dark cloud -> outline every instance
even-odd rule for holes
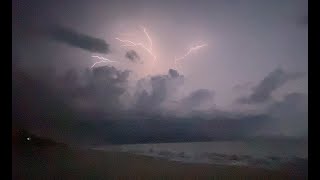
[[[45,73],[41,77],[37,76],[33,76],[24,72],[19,69],[14,69],[13,74],[13,89],[12,94],[13,110],[12,114],[13,118],[13,124],[16,126],[21,126],[34,132],[47,136],[51,136],[66,141],[73,137],[69,142],[74,142],[76,137],[81,137],[84,142],[88,138],[81,135],[81,131],[85,130],[89,137],[99,138],[96,134],[94,124],[86,123],[95,120],[102,120],[107,121],[115,114],[122,110],[123,106],[119,100],[120,96],[124,94],[127,88],[127,79],[129,75],[129,71],[120,71],[112,67],[103,66],[90,70],[81,73],[72,69],[61,75],[51,76]]]
[[[68,44],[68,45],[86,50],[91,52],[102,53],[107,53],[110,51],[109,46],[103,39],[96,38],[85,34],[82,34],[72,29],[65,27],[57,25],[58,26],[51,26],[48,33],[48,36],[53,39],[62,43]]]
[[[304,76],[306,74],[302,73],[291,73],[283,71],[281,68],[278,68],[268,74],[257,86],[253,88],[253,91],[249,97],[245,97],[238,99],[238,102],[243,103],[262,103],[267,101],[271,99],[271,96],[272,92],[284,85],[287,82],[291,80],[295,80]]]
[[[267,114],[271,117],[269,121],[267,121],[263,129],[261,129],[262,133],[267,134],[280,135],[291,136],[308,137],[308,97],[306,94],[298,93],[291,93],[284,96],[283,100],[275,102],[267,108]]]
[[[140,61],[140,57],[137,53],[136,51],[132,50],[131,50],[127,52],[126,53],[125,57],[129,59],[130,61],[135,62],[135,63]]]
[[[176,142],[195,142],[221,140],[233,140],[246,138],[255,134],[269,118],[263,115],[246,115],[233,118],[224,118],[204,120],[203,118],[199,117],[177,118],[173,116],[156,116],[144,113],[143,118],[133,116],[129,119],[123,119],[114,123],[105,125],[101,122],[96,123],[95,126],[99,126],[99,131],[104,132],[104,136],[109,138],[103,143],[125,144],[138,143],[153,143]]]
[[[129,71],[120,71],[113,67],[102,66],[81,73],[74,70],[70,70],[61,75],[52,76],[48,75],[44,72],[41,77],[36,77],[17,70],[14,71],[13,87],[15,95],[15,102],[19,103],[19,97],[29,99],[31,97],[35,100],[30,100],[30,103],[37,102],[38,99],[40,104],[46,99],[50,99],[50,103],[43,103],[43,105],[62,107],[75,110],[76,111],[92,111],[115,112],[122,109],[122,105],[118,98],[127,91],[127,83],[129,75]],[[26,89],[26,91],[21,92],[17,91],[20,89]],[[35,105],[31,107],[36,107],[39,105]]]
[[[143,110],[147,110],[160,108],[161,104],[167,99],[183,84],[184,80],[184,76],[180,75],[179,74],[176,70],[171,69],[168,71],[168,75],[161,75],[153,76],[148,80],[147,80],[147,84],[150,84],[151,88],[150,92],[149,90],[148,92],[146,88],[141,87],[139,88],[140,90],[136,92],[135,96],[136,100],[136,108]]]
[[[120,71],[113,67],[102,66],[93,69],[92,71],[88,71],[84,74],[82,74],[82,77],[75,72],[69,71],[61,78],[60,83],[61,84],[56,87],[60,87],[60,93],[64,93],[63,99],[65,99],[69,102],[72,102],[72,106],[78,106],[89,107],[109,112],[111,111],[120,110],[122,106],[119,100],[120,96],[126,92],[128,79],[129,75],[129,71]]]
[[[178,71],[173,69],[169,69],[169,74],[172,78],[176,78],[180,76],[179,75]]]
[[[205,89],[200,89],[193,92],[187,97],[181,100],[181,105],[182,109],[192,110],[195,108],[199,109],[204,106],[205,107],[212,105],[213,101],[214,94],[212,91]]]
[[[140,112],[149,112],[156,113],[154,112],[177,113],[182,113],[184,114],[196,110],[206,109],[207,108],[212,107],[213,103],[214,92],[209,90],[204,89],[200,89],[193,92],[189,95],[179,100],[173,100],[177,94],[178,90],[184,83],[184,76],[180,75],[178,71],[170,68],[167,75],[161,75],[153,76],[147,79],[142,79],[138,81],[137,88],[134,97],[133,110]]]
[[[121,71],[113,67],[103,66],[81,72],[70,70],[59,76],[44,76],[36,78],[22,72],[18,69],[13,70],[13,124],[22,126],[40,134],[60,139],[65,142],[85,144],[99,143],[103,144],[108,143],[122,144],[127,143],[153,143],[222,140],[232,140],[250,137],[261,134],[279,133],[300,135],[305,132],[306,110],[306,97],[300,94],[291,94],[285,97],[283,101],[274,104],[268,108],[265,114],[252,115],[244,113],[219,112],[215,111],[196,113],[192,112],[187,116],[175,116],[179,112],[166,113],[162,106],[180,86],[185,78],[175,70],[169,70],[167,75],[159,75],[140,80],[141,87],[136,88],[136,92],[133,96],[134,102],[126,109],[120,100],[122,96],[126,94],[129,88],[128,83],[129,71]],[[214,95],[212,91],[201,89],[195,91],[178,101],[178,105],[185,110],[192,111],[205,104],[212,103]],[[150,84],[150,89],[146,88],[143,84]]]
[[[235,91],[239,91],[248,90],[252,87],[253,83],[251,82],[245,82],[247,83],[239,84],[235,85],[232,89]]]

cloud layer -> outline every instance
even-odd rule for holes
[[[247,97],[243,97],[237,100],[239,101],[237,102],[249,104],[254,103],[261,103],[266,102],[271,99],[271,95],[274,91],[282,86],[289,81],[294,80],[295,80],[304,76],[306,74],[302,73],[291,73],[283,71],[281,68],[278,68],[268,74],[258,85],[253,88],[253,92]]]
[[[206,89],[198,89],[179,99],[175,100],[174,106],[168,105],[182,86],[185,80],[184,76],[180,75],[176,70],[170,69],[167,74],[154,76],[138,80],[135,87],[129,87],[129,71],[122,71],[113,67],[101,66],[81,73],[71,69],[61,76],[46,76],[35,78],[17,69],[14,71],[13,88],[13,123],[33,130],[38,133],[68,141],[86,144],[99,143],[103,144],[108,143],[120,144],[125,143],[149,143],[224,140],[233,140],[254,137],[260,135],[273,135],[306,136],[307,128],[307,99],[306,95],[295,93],[289,94],[281,101],[275,102],[269,106],[261,113],[241,113],[220,111],[213,106],[214,100],[214,92]],[[285,80],[299,77],[301,75],[288,73],[284,76],[282,71],[277,70],[268,75],[265,79],[276,79],[285,76]],[[284,80],[282,78],[275,83],[269,91],[282,84]],[[274,83],[267,83],[263,80],[256,88],[259,93],[259,87],[269,85]],[[179,114],[187,112],[187,116],[179,116]]]
[[[91,52],[98,53],[102,53],[107,54],[110,50],[109,44],[108,44],[102,39],[101,39],[84,34],[78,32],[70,28],[65,27],[58,25],[51,27],[48,32],[48,36],[53,39],[57,41],[68,45],[74,47],[80,48]]]

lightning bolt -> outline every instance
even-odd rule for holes
[[[175,63],[177,64],[178,61],[184,59],[190,54],[193,52],[198,50],[208,45],[206,44],[201,44],[203,45],[198,45],[190,48],[188,52],[186,54],[179,58],[175,58]]]
[[[148,39],[149,43],[149,48],[152,52],[152,41],[148,33],[147,32],[145,27],[141,26],[140,26],[143,30]]]
[[[121,45],[123,47],[134,47],[138,46],[145,50],[146,51],[153,57],[154,61],[157,59],[156,54],[155,56],[152,50],[152,40],[147,31],[145,27],[141,26],[139,27],[142,28],[144,33],[147,38],[149,42],[149,47],[148,47],[142,43],[138,43],[128,40],[121,39],[117,37],[115,39],[125,44]]]
[[[99,56],[92,56],[93,58],[97,58],[101,60],[102,61],[98,61],[94,63],[91,67],[91,69],[96,65],[101,63],[116,62],[118,61],[113,61],[103,57]]]

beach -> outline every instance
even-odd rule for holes
[[[171,161],[164,159],[132,154],[125,152],[110,152],[95,150],[81,149],[65,147],[54,147],[32,147],[25,149],[21,149],[13,148],[12,161],[12,175],[13,179],[213,179],[302,179],[308,179],[307,174],[289,166],[276,170],[271,170],[259,168],[243,166],[231,166],[194,163],[187,163]]]

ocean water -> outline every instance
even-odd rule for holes
[[[300,163],[307,164],[308,158],[308,141],[274,140],[256,141],[252,140],[250,141],[230,141],[208,142],[169,143],[149,144],[118,145],[112,145],[96,147],[92,149],[108,151],[128,152],[130,153],[166,159],[174,161],[180,161],[188,163],[201,163],[218,164],[258,166],[269,168],[275,168],[287,163]]]

